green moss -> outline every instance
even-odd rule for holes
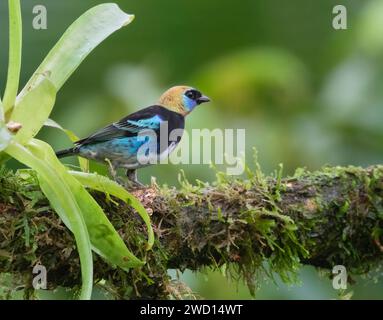
[[[156,234],[156,241],[152,251],[145,251],[146,229],[142,222],[128,206],[102,193],[94,193],[94,197],[102,205],[110,220],[132,252],[147,262],[142,268],[132,270],[127,273],[106,264],[101,258],[95,256],[95,282],[103,280],[102,287],[112,293],[115,298],[144,297],[164,298],[190,296],[190,290],[169,278],[167,272],[169,268],[200,270],[207,268],[223,270],[235,280],[244,279],[253,294],[257,286],[257,279],[267,277],[272,279],[276,273],[287,283],[297,282],[297,273],[302,263],[331,269],[335,264],[344,264],[350,274],[366,273],[380,263],[382,255],[374,241],[381,241],[383,226],[383,167],[375,167],[370,170],[353,167],[328,167],[316,172],[308,172],[302,168],[292,177],[282,179],[282,167],[271,177],[266,177],[256,162],[254,171],[247,169],[249,178],[245,180],[230,177],[218,172],[216,182],[211,185],[201,182],[191,183],[180,173],[180,189],[163,187],[151,190],[154,195],[148,205],[153,212],[152,217]],[[77,288],[80,278],[78,258],[72,236],[53,212],[40,190],[33,175],[16,174],[0,168],[0,272],[13,272],[18,284],[25,283],[32,267],[38,261],[49,267],[52,288],[58,285]]]
[[[213,195],[205,196],[209,187],[205,184],[193,187],[183,176],[180,180],[181,189],[177,190],[178,202],[168,198],[165,201],[176,205],[173,209],[175,213],[181,211],[177,204],[192,208],[193,223],[186,222],[181,228],[180,237],[193,232],[193,237],[188,244],[193,250],[198,261],[198,254],[202,249],[210,252],[211,261],[205,263],[215,265],[218,269],[223,263],[234,270],[236,275],[244,279],[253,293],[256,285],[255,279],[263,272],[269,275],[275,273],[279,274],[282,280],[288,283],[296,282],[301,259],[308,256],[308,252],[298,240],[297,232],[298,228],[290,217],[284,215],[278,205],[281,200],[281,193],[286,190],[286,185],[282,181],[282,165],[276,173],[271,184],[270,178],[264,176],[257,162],[256,169],[249,180],[241,180],[230,177],[218,171]],[[219,231],[228,230],[223,234],[214,234],[214,229],[211,229],[211,221],[224,222],[225,228],[219,227]],[[210,222],[205,225],[197,222],[199,221]],[[259,202],[263,202],[265,206],[259,207]],[[210,216],[209,220],[204,219],[206,214]],[[253,236],[242,236],[246,233]],[[166,193],[167,197],[173,193]],[[196,206],[200,211],[195,211]],[[218,262],[214,257],[219,257]],[[199,230],[197,236],[195,230]]]

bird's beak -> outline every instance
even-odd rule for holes
[[[209,97],[208,99],[208,97],[203,95],[202,97],[201,95],[201,97],[197,99],[197,103],[199,104],[206,103],[211,101]]]

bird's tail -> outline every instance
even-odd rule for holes
[[[78,153],[79,152],[75,149],[77,148],[68,148],[70,149],[61,150],[56,152],[56,156],[59,158],[61,158],[71,156]]]

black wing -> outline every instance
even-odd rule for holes
[[[171,121],[172,118],[184,117],[157,105],[153,105],[129,115],[118,121],[98,131],[86,138],[75,142],[76,146],[90,144],[107,141],[116,138],[137,136],[142,130],[149,130],[159,131],[160,127],[162,121]],[[182,129],[183,127],[183,120],[182,122]]]
[[[127,116],[120,120],[109,125],[98,131],[86,138],[75,142],[76,145],[81,145],[90,144],[94,143],[107,141],[111,139],[117,138],[124,137],[136,136],[141,130],[148,129],[156,130],[157,124],[155,123],[149,127],[145,125],[145,120],[151,119],[155,117],[161,118],[158,111],[159,111],[157,106],[151,106],[136,112]]]

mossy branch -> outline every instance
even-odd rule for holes
[[[259,272],[277,272],[284,281],[292,281],[301,263],[329,269],[336,265],[344,265],[349,273],[362,274],[383,261],[383,166],[374,166],[366,169],[354,167],[333,167],[314,172],[298,170],[294,177],[282,179],[278,173],[276,177],[265,177],[257,168],[246,180],[230,179],[223,175],[217,175],[217,182],[212,185],[204,184],[192,185],[183,179],[179,189],[154,186],[134,192],[151,214],[157,237],[153,251],[145,252],[146,235],[145,227],[135,213],[126,205],[98,192],[94,195],[122,237],[137,256],[145,258],[148,264],[141,269],[134,269],[127,273],[107,264],[95,255],[95,281],[106,280],[103,285],[117,297],[138,297],[163,298],[179,294],[167,275],[167,270],[173,268],[199,270],[205,267],[217,268],[225,264],[230,273],[243,276],[252,291]],[[78,285],[81,278],[79,262],[72,235],[53,212],[34,179],[23,179],[23,174],[16,174],[2,169],[0,178],[0,272],[15,274],[29,286],[34,264],[41,263],[47,268],[49,288],[54,288],[58,286],[73,287]]]

